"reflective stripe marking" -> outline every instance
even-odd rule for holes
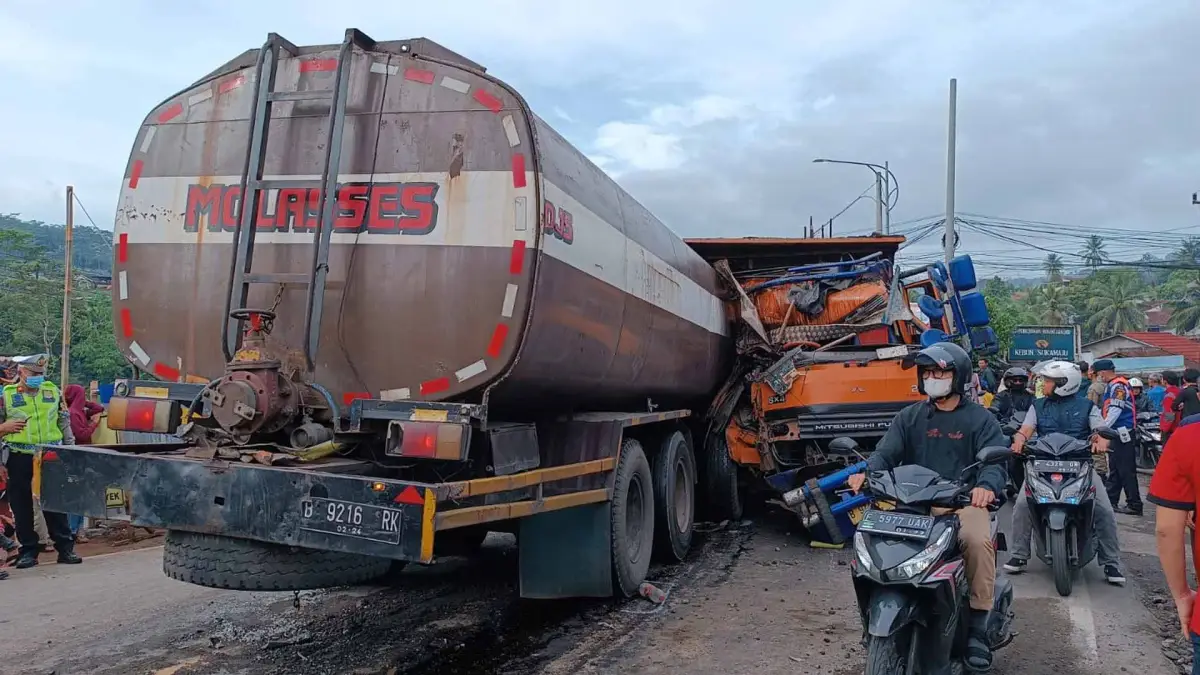
[[[421,523],[421,562],[427,563],[432,561],[433,557],[436,504],[436,499],[433,490],[426,488],[424,494],[424,502]]]
[[[502,119],[502,125],[511,148],[512,147],[517,147],[520,143],[520,138],[512,115],[505,115]]]
[[[397,66],[393,66],[383,62],[373,62],[370,68],[370,72],[380,74],[395,75],[399,72],[399,68]]]
[[[118,275],[118,283],[119,287],[118,291],[120,300],[128,300],[128,291],[127,270],[121,270]]]
[[[188,98],[188,103],[189,107],[197,105],[206,101],[213,97],[213,92],[210,88],[205,90]]]
[[[514,198],[514,231],[523,232],[528,229],[528,208],[527,210],[528,201],[525,196],[519,196]]]
[[[517,284],[509,283],[506,288],[501,314],[505,318],[512,318],[515,306],[517,296],[518,288]]]
[[[141,153],[146,153],[149,149],[156,132],[157,126],[148,126],[139,149]]]
[[[240,75],[218,85],[218,92],[222,94],[227,93],[241,86],[246,80],[245,76]]]
[[[471,86],[467,83],[448,76],[443,76],[439,84],[444,87],[460,93],[467,93]]]
[[[483,360],[479,360],[456,371],[456,377],[460,383],[470,378],[483,373],[487,370],[486,364]]]
[[[158,116],[157,120],[160,124],[168,122],[183,113],[183,108],[182,103],[176,102],[167,108]]]
[[[385,401],[402,400],[406,400],[410,398],[410,389],[406,387],[397,389],[383,390],[380,393],[380,398]]]
[[[135,341],[131,341],[129,348],[139,363],[144,367],[150,365],[150,357],[140,345]]]
[[[404,79],[425,84],[434,84],[437,75],[431,71],[412,68],[407,68],[404,73]]]
[[[138,185],[144,165],[144,161],[139,159],[133,162],[128,185],[130,189],[136,189]]]

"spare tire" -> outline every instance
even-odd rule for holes
[[[169,530],[165,538],[163,564],[164,573],[170,578],[202,586],[225,589],[266,591],[306,590],[364,583],[388,574],[392,559],[303,548],[296,548],[256,541],[183,531]]]

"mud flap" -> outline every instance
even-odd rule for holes
[[[879,637],[889,637],[904,627],[917,620],[917,605],[908,594],[898,589],[882,587],[877,589],[872,593],[869,603],[866,631],[869,635]]]
[[[1067,514],[1065,510],[1061,509],[1052,509],[1047,516],[1047,521],[1049,529],[1053,531],[1060,531],[1065,529],[1067,520]]]
[[[530,599],[555,599],[575,597],[612,597],[613,591],[610,531],[611,502],[603,502],[534,515],[520,520],[519,555],[520,597]]]

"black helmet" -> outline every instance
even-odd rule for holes
[[[1024,367],[1011,367],[1004,372],[1002,380],[1007,387],[1011,387],[1010,381],[1019,379],[1024,381],[1027,385],[1029,378],[1029,373]]]
[[[953,369],[951,393],[965,395],[972,376],[972,362],[966,351],[956,344],[948,342],[939,342],[923,349],[916,354],[905,358],[903,366],[906,368],[917,367],[918,390],[925,395],[923,379],[924,369],[933,368],[941,370]]]

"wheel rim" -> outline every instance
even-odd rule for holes
[[[643,546],[642,535],[644,524],[645,505],[643,491],[643,486],[641,477],[635,473],[630,480],[626,502],[626,511],[625,525],[628,542],[628,556],[630,561],[635,562],[639,560],[641,555]]]
[[[691,483],[688,475],[686,463],[683,459],[678,459],[675,464],[673,497],[675,518],[675,524],[678,532],[687,532],[691,524],[693,504],[691,497]]]

